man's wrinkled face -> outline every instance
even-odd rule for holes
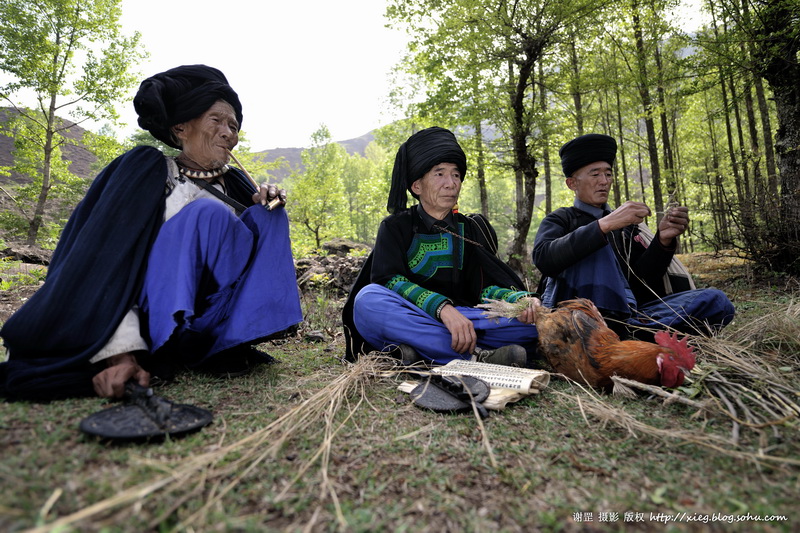
[[[574,172],[572,176],[566,179],[567,186],[576,193],[577,198],[584,203],[601,208],[606,204],[608,200],[613,179],[613,172],[612,167],[609,163],[602,161],[598,161],[582,167]]]
[[[413,183],[411,189],[419,198],[420,203],[425,211],[432,216],[438,217],[442,213],[449,212],[456,205],[460,192],[463,177],[457,165],[450,163],[440,163],[435,166],[422,177]]]
[[[233,149],[238,143],[239,124],[233,107],[225,101],[219,100],[200,116],[185,123],[177,125],[172,129],[181,142],[182,152],[190,159],[207,169],[218,168],[228,163],[229,159],[228,151]]]

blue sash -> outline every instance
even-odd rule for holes
[[[622,317],[629,317],[636,307],[636,303],[627,281],[622,274],[616,258],[610,246],[606,246],[588,256],[574,265],[566,269],[556,278],[548,278],[542,298],[543,306],[552,307],[559,302],[575,298],[587,298],[593,301],[602,312],[609,313]]]

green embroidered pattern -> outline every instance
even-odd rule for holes
[[[407,252],[408,264],[413,273],[421,276],[425,279],[429,279],[435,275],[439,269],[444,268],[452,269],[456,263],[454,259],[454,249],[458,252],[457,268],[463,268],[464,254],[464,246],[454,246],[454,237],[446,232],[432,235],[419,234],[415,235]],[[463,236],[463,224],[459,224],[459,234]]]
[[[433,291],[428,290],[409,280],[405,276],[397,275],[392,278],[385,286],[392,290],[407,300],[420,308],[432,317],[437,318],[436,311],[445,301],[449,301],[449,299],[442,295]]]
[[[493,285],[487,287],[481,292],[481,301],[492,300],[502,300],[513,303],[521,298],[531,296],[534,294],[527,291],[518,291],[511,289],[504,288]]]

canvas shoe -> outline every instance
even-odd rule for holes
[[[481,362],[506,366],[510,366],[525,367],[527,360],[527,352],[522,346],[511,344],[499,348],[488,350],[477,348],[472,360]]]

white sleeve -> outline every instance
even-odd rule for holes
[[[143,350],[148,351],[148,345],[144,338],[140,335],[140,329],[138,307],[134,306],[125,316],[117,328],[115,332],[104,347],[89,360],[92,364],[118,354]]]

